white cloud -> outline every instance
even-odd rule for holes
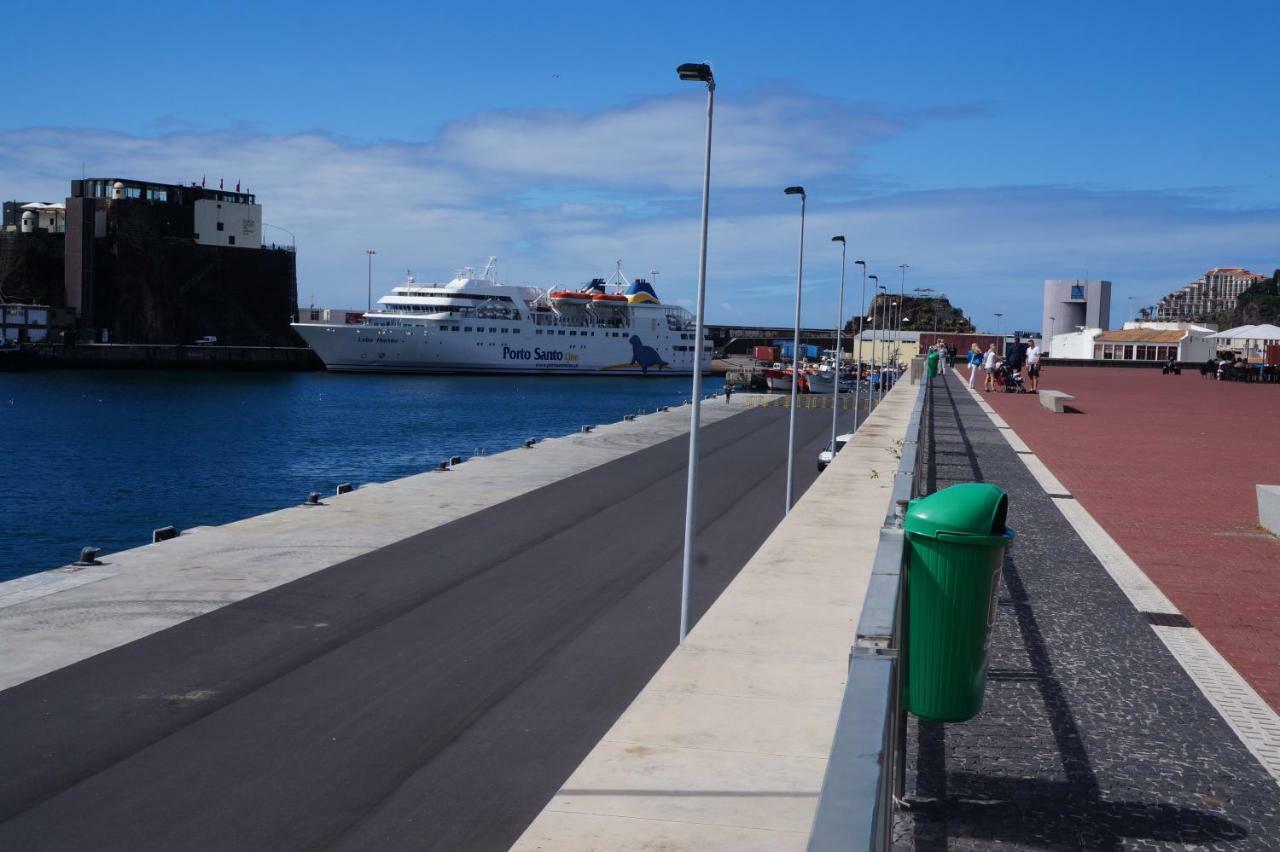
[[[342,308],[364,304],[365,248],[376,248],[375,275],[386,283],[411,267],[422,281],[448,276],[457,267],[497,253],[505,277],[542,285],[567,284],[610,273],[618,257],[632,276],[659,269],[658,290],[669,301],[692,300],[696,271],[703,126],[702,98],[695,91],[586,114],[541,111],[486,113],[443,127],[435,139],[358,144],[322,134],[271,135],[247,131],[181,132],[152,137],[98,130],[45,128],[0,130],[0,194],[7,198],[48,200],[61,197],[83,164],[88,174],[180,182],[221,177],[259,194],[266,221],[295,232],[299,247],[299,296]],[[746,100],[723,99],[717,104],[708,280],[710,320],[780,322],[792,315],[799,205],[780,191],[788,183],[803,182],[809,189],[805,322],[824,325],[834,314],[839,255],[828,239],[837,232],[848,235],[850,260],[863,257],[890,282],[898,282],[897,263],[912,263],[907,285],[938,288],[985,324],[997,309],[1018,326],[1037,323],[1042,279],[1088,274],[1116,281],[1117,319],[1127,293],[1153,298],[1215,264],[1252,265],[1270,272],[1280,210],[1233,211],[1215,204],[1213,191],[1154,193],[1062,186],[943,188],[927,192],[868,191],[857,168],[864,149],[924,122],[965,117],[970,109],[910,115],[785,92],[771,92]],[[851,303],[861,283],[850,266]]]
[[[440,134],[439,153],[444,159],[477,169],[506,173],[518,179],[557,179],[576,185],[659,187],[679,191],[700,186],[703,164],[701,95],[658,98],[585,115],[547,111],[487,113],[449,126]],[[850,171],[857,146],[891,136],[905,128],[906,121],[874,106],[854,106],[831,100],[775,92],[744,102],[722,102],[715,111],[713,174],[718,187],[735,189],[796,182],[820,175]]]

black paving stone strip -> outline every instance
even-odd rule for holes
[[[687,440],[681,436],[0,693],[0,849],[507,849],[673,650],[677,631]],[[768,407],[711,424],[704,432],[693,614],[701,615],[782,518],[788,410]],[[816,476],[816,454],[829,437],[830,412],[798,411],[797,487],[804,490]]]
[[[1006,558],[991,645],[991,667],[983,713],[968,723],[949,725],[909,721],[907,794],[914,804],[899,814],[895,828],[895,848],[920,850],[969,849],[1280,849],[1280,797],[1279,790],[1156,637],[1145,614],[1136,612],[984,413],[957,383],[936,379],[932,428],[940,456],[962,445],[968,462],[941,464],[928,480],[939,489],[963,481],[991,481],[1010,493],[1009,519],[1018,537]]]

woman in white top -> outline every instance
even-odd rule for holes
[[[983,366],[985,377],[985,390],[989,392],[995,390],[995,371],[997,356],[995,343],[992,343],[984,356]]]

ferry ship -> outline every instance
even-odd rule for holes
[[[692,314],[682,307],[662,304],[651,284],[643,279],[626,280],[619,265],[612,280],[596,279],[576,290],[500,285],[492,276],[496,258],[491,258],[480,275],[464,267],[448,284],[419,284],[410,276],[364,314],[363,325],[296,323],[291,325],[331,370],[361,372],[636,375],[691,375],[695,357],[701,357],[704,372],[710,368],[712,343],[705,336],[699,351]]]

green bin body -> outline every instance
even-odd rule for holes
[[[904,697],[906,710],[920,718],[940,722],[963,722],[979,714],[983,703],[990,637],[1004,552],[1015,535],[1006,527],[1007,495],[989,483],[964,483],[909,502],[904,524],[908,553],[906,588],[907,611],[905,636],[906,674]]]
[[[938,352],[932,350],[926,359],[926,378],[931,379],[938,374],[938,366],[940,357]]]

